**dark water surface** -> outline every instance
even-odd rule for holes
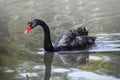
[[[27,73],[30,80],[120,80],[120,24],[120,0],[84,0],[28,0],[0,0],[0,80],[25,80]],[[43,19],[50,27],[52,40],[53,43],[60,34],[64,31],[78,27],[82,25],[87,26],[89,30],[91,35],[97,36],[96,43],[95,45],[88,49],[79,51],[63,51],[55,53],[51,53],[45,52],[41,49],[39,49],[43,47],[43,42],[44,38],[43,31],[40,27],[38,27],[31,31],[28,35],[24,35],[24,31],[28,21],[35,18]]]

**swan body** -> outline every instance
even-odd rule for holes
[[[89,47],[94,44],[95,44],[95,41],[96,37],[90,36],[88,36],[88,30],[84,27],[80,27],[76,29],[72,30],[70,30],[67,32],[61,35],[56,41],[54,47],[52,44],[50,35],[50,31],[48,26],[44,21],[37,19],[35,19],[33,20],[29,22],[28,21],[28,25],[25,31],[25,33],[29,32],[29,31],[38,25],[39,25],[43,28],[44,32],[44,47],[45,51],[52,52],[60,51],[64,51],[79,50],[84,49]]]
[[[54,46],[55,50],[60,51],[65,50],[63,51],[72,50],[79,50],[89,47],[95,43],[95,41],[96,37],[94,37],[88,36],[88,32],[85,27],[82,27],[78,28],[74,30],[70,30],[66,33],[61,35],[60,39],[59,37]]]

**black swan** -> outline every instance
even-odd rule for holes
[[[42,26],[42,27],[44,31],[44,47],[45,51],[51,52],[62,51],[68,51],[75,50],[79,50],[90,47],[90,46],[94,44],[95,42],[96,37],[90,36],[88,36],[88,32],[85,27],[80,27],[76,29],[72,30],[70,30],[66,33],[62,34],[56,41],[54,47],[52,44],[50,35],[50,31],[48,26],[44,21],[37,19],[35,19],[33,20],[29,22],[28,21],[27,27],[25,31],[25,34],[38,25]]]

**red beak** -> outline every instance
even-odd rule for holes
[[[24,34],[28,33],[31,29],[30,25],[28,24],[24,33]]]

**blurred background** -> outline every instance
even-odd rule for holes
[[[41,80],[43,79],[44,72],[44,68],[43,55],[37,54],[38,50],[43,47],[43,42],[44,38],[43,31],[39,26],[26,35],[24,35],[24,31],[26,27],[28,21],[29,21],[36,18],[44,21],[49,25],[51,33],[52,41],[53,43],[59,35],[65,31],[72,29],[76,26],[78,27],[82,25],[87,26],[90,33],[90,35],[100,36],[101,38],[105,40],[107,35],[107,40],[109,37],[109,40],[116,41],[117,39],[117,47],[119,47],[120,49],[120,0],[0,0],[0,80],[7,80],[5,79],[13,80],[17,80],[24,79],[25,77],[22,73],[26,72],[27,71],[36,72],[32,74],[31,73],[33,79],[37,80],[41,78]],[[96,70],[89,68],[84,67],[83,70],[87,70],[93,72],[98,71],[98,72],[95,73],[102,74],[112,76],[115,78],[107,78],[103,80],[120,80],[120,73],[119,69],[120,65],[118,61],[120,60],[120,56],[119,51],[114,51],[116,52],[107,52],[112,54],[106,54],[102,55],[98,53],[97,53],[97,56],[102,57],[98,63],[103,60],[102,65],[105,65],[103,66],[97,66]],[[56,75],[53,74],[53,76],[51,80],[95,80],[93,79],[86,79],[86,77],[82,78],[76,77],[78,78],[69,78],[69,75],[66,76],[67,73],[63,75],[60,73]],[[57,56],[56,55],[55,60],[57,62],[53,62],[54,66],[56,66],[62,68],[69,68],[64,66],[66,65],[60,64],[62,65],[56,64],[61,60],[57,60]],[[102,58],[105,58],[102,56],[112,57],[110,63],[105,62]],[[39,66],[42,71],[38,72],[32,67]],[[113,65],[109,70],[108,68],[108,67],[113,64]],[[73,68],[79,69],[79,67],[75,67]],[[38,78],[33,78],[35,75]],[[104,66],[108,66],[106,67],[103,69]],[[100,71],[99,73],[99,68],[100,68],[101,73]],[[114,46],[116,45],[112,45],[110,46]],[[92,54],[92,55],[96,55],[96,54]],[[99,79],[102,80],[104,79]]]

